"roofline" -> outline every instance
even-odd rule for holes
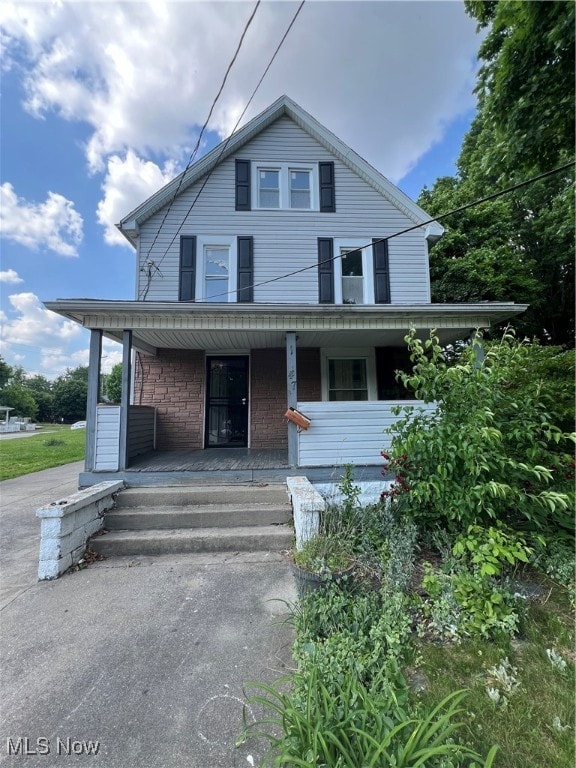
[[[352,170],[392,202],[416,224],[428,222],[431,218],[426,212],[364,159],[290,98],[284,94],[266,109],[247,123],[159,190],[121,220],[117,227],[131,243],[135,245],[139,226],[151,216],[171,201],[176,194],[186,189],[253,138],[265,128],[284,115],[289,117]],[[427,235],[432,239],[438,239],[445,230],[439,223],[435,222],[427,227]]]
[[[489,321],[487,325],[500,322],[523,313],[530,305],[511,302],[485,302],[465,304],[397,304],[375,305],[283,304],[246,304],[232,303],[220,304],[177,302],[161,302],[118,300],[79,299],[61,299],[43,302],[46,308],[80,324],[87,328],[98,328],[98,318],[112,317],[148,317],[155,316],[176,317],[200,317],[206,320],[213,317],[220,324],[234,317],[284,317],[288,318],[301,317],[334,319],[341,318],[349,319],[354,316],[381,318],[386,317],[406,318],[408,326],[410,317],[464,317],[469,316],[484,317]]]

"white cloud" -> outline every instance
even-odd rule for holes
[[[24,282],[22,278],[20,277],[16,271],[12,269],[0,271],[0,283],[15,284]]]
[[[0,329],[2,343],[8,347],[12,345],[20,345],[34,347],[45,350],[53,347],[55,340],[65,344],[80,338],[83,331],[79,325],[56,314],[46,309],[35,294],[27,292],[17,294],[13,294],[8,297],[14,318],[4,312]]]
[[[133,151],[129,150],[123,159],[117,155],[108,158],[106,176],[102,187],[104,195],[97,208],[97,216],[99,221],[105,228],[105,241],[111,245],[122,245],[131,247],[127,240],[121,235],[115,225],[123,217],[174,177],[175,171],[173,164],[167,163],[162,171],[155,163],[141,159]]]
[[[8,53],[20,61],[25,50],[27,108],[38,117],[54,110],[66,119],[86,122],[93,130],[85,148],[91,169],[105,171],[107,158],[133,150],[142,158],[152,153],[180,160],[193,144],[253,6],[244,2],[104,3],[5,3],[0,17],[9,40]],[[400,179],[437,139],[450,121],[473,106],[474,58],[478,45],[474,20],[467,17],[460,2],[310,2],[304,7],[250,109],[247,120],[283,93],[287,93],[394,181]],[[229,132],[294,13],[295,3],[263,3],[260,7],[209,126],[224,136]],[[108,177],[108,197],[113,185]]]
[[[77,256],[77,246],[81,243],[83,236],[83,218],[74,208],[74,203],[61,195],[50,191],[44,203],[31,203],[17,196],[12,185],[7,182],[0,186],[0,233],[5,238],[35,250],[45,248],[65,256]]]

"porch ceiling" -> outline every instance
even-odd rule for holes
[[[430,328],[436,329],[442,343],[448,343],[467,336],[474,328],[485,328],[524,312],[527,306],[510,303],[389,305],[332,305],[202,304],[171,302],[102,301],[90,299],[46,301],[46,307],[90,329],[101,329],[107,337],[120,341],[124,330],[133,330],[133,347],[152,354],[159,348],[178,348],[232,351],[285,346],[286,331],[296,331],[299,347],[400,346],[408,328],[414,327],[426,335]]]

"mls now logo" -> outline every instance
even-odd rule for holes
[[[33,740],[28,737],[18,737],[6,739],[7,754],[11,756],[20,756],[43,755],[55,754],[60,755],[94,755],[98,754],[100,745],[99,741],[83,741],[57,737],[54,742],[44,736]]]

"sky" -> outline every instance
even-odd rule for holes
[[[114,224],[185,168],[255,3],[185,0],[134,2],[44,0],[3,2],[0,6],[1,79],[0,84],[0,355],[10,365],[53,379],[69,369],[88,364],[88,332],[46,309],[41,302],[61,298],[134,299],[135,251]],[[461,141],[475,113],[474,85],[480,39],[460,0],[391,0],[383,1],[307,0],[242,122],[246,122],[286,93],[412,198],[439,177],[454,174]],[[289,0],[263,0],[258,8],[203,137],[196,159],[229,135],[298,7]],[[102,362],[104,373],[121,360],[121,346],[105,340]]]

